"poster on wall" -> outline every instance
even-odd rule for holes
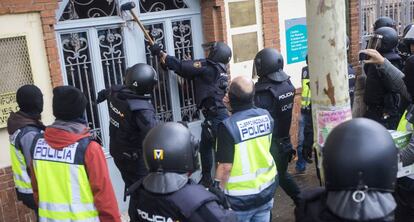
[[[299,62],[305,61],[308,48],[307,39],[307,34],[306,17],[302,17],[300,18],[296,18],[285,20],[286,40],[286,46],[287,64],[291,64]]]
[[[5,128],[7,125],[7,120],[11,112],[16,112],[18,109],[18,105],[16,101],[16,94],[17,93],[14,92],[10,93],[0,94],[0,128]]]

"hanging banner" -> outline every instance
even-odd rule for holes
[[[285,20],[286,38],[286,44],[287,64],[290,64],[305,61],[307,53],[308,47],[307,39],[307,35],[306,16],[301,18],[297,18]]]
[[[11,92],[13,93],[0,94],[0,128],[5,128],[7,125],[7,120],[11,112],[16,112],[18,109],[18,105],[16,101],[16,94],[15,92]]]

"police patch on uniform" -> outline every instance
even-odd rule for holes
[[[271,125],[271,121],[267,115],[261,115],[263,116],[254,117],[247,119],[239,121],[236,123],[239,130],[240,136],[242,141],[248,140],[249,139],[254,138],[272,133]]]
[[[201,68],[202,66],[201,62],[200,61],[196,61],[193,63],[193,67],[197,68]]]
[[[163,152],[165,152],[161,149],[154,149],[154,160],[163,160],[164,154]]]

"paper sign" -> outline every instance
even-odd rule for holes
[[[12,111],[15,112],[18,110],[18,106],[16,100],[16,96],[14,92],[10,93],[2,94],[0,96],[0,128],[3,128],[7,126],[7,120],[9,116]]]
[[[301,18],[297,18],[293,19],[285,20],[286,38],[286,44],[287,64],[290,64],[305,61],[307,53],[308,47],[307,38],[307,34],[306,17]]]
[[[332,129],[338,125],[343,122],[351,119],[352,117],[352,112],[350,107],[346,107],[346,108],[336,110],[328,111],[317,111],[317,116],[318,131],[317,129],[318,137],[318,145],[323,146],[328,136]]]

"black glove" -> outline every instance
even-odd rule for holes
[[[158,43],[154,43],[154,45],[152,45],[149,47],[149,51],[150,50],[152,55],[155,56],[160,56],[160,55],[162,51],[162,45]]]
[[[109,93],[109,90],[103,89],[105,90],[101,90],[100,92],[98,92],[97,100],[96,98],[96,104],[98,104],[106,100]]]
[[[217,196],[218,200],[218,203],[224,207],[224,209],[230,209],[230,204],[226,196],[223,191],[219,188],[215,186],[213,186],[207,189],[216,196]]]

